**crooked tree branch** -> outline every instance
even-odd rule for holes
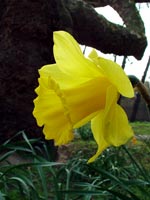
[[[147,41],[145,35],[145,30],[143,22],[137,10],[135,4],[126,0],[122,1],[118,0],[114,0],[100,1],[101,3],[106,2],[117,10],[123,19],[126,25],[126,27],[121,26],[110,22],[105,18],[101,15],[97,13],[91,5],[81,0],[75,0],[77,1],[69,0],[64,0],[65,6],[69,11],[73,21],[72,32],[75,38],[82,44],[93,47],[105,53],[113,53],[119,55],[129,56],[131,55],[138,59],[141,59],[147,45]]]
[[[113,1],[111,0],[83,0],[88,3],[94,7],[98,7],[105,6],[111,4],[109,3]],[[138,3],[150,3],[150,0],[133,0],[133,2]]]

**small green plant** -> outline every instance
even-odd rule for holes
[[[49,177],[49,182],[54,182],[56,183],[54,173],[52,168],[61,164],[49,160],[50,156],[48,158],[47,154],[49,151],[46,141],[43,145],[45,146],[42,148],[38,147],[37,149],[35,146],[39,139],[28,139],[25,133],[21,131],[0,146],[1,155],[0,158],[0,199],[7,200],[14,200],[18,199],[29,200],[48,200],[50,195],[48,185],[47,178],[47,174],[51,174],[50,179]],[[10,163],[8,158],[12,156],[16,156],[17,155],[21,155],[21,157],[25,159],[19,163]],[[14,142],[16,137],[22,136],[22,140],[19,142]],[[58,187],[55,183],[55,187]]]
[[[93,139],[93,135],[90,127],[90,123],[87,123],[87,124],[77,129],[77,131],[80,135],[83,140],[92,140]]]
[[[37,139],[28,139],[25,133],[23,131],[18,133],[0,146],[0,150],[1,154],[0,159],[0,200],[14,200],[18,199],[29,200],[93,200],[149,200],[150,192],[150,175],[149,155],[150,151],[149,147],[149,143],[142,142],[135,144],[130,143],[119,148],[112,147],[107,149],[96,161],[90,164],[87,164],[87,160],[96,149],[94,141],[82,141],[78,138],[74,143],[73,141],[70,151],[73,153],[66,163],[61,163],[53,162],[51,158],[49,147],[46,142],[43,141],[41,146],[36,146],[37,142],[42,142]],[[16,154],[20,155],[24,160],[20,163],[10,163],[9,157]],[[19,134],[22,138],[21,142],[16,142],[15,139]]]

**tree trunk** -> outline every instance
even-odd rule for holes
[[[0,137],[0,141],[1,140],[8,138],[20,130],[24,130],[30,134],[35,137],[41,135],[41,131],[37,126],[34,117],[32,116],[33,106],[33,100],[36,96],[34,90],[37,87],[38,69],[43,65],[54,62],[53,54],[52,50],[53,46],[53,42],[52,38],[53,32],[52,21],[56,19],[52,19],[53,12],[53,8],[48,9],[47,4],[43,0],[37,1],[24,1],[12,0],[10,1],[5,1],[6,5],[6,9],[2,12],[5,13],[1,16],[0,35],[0,106],[0,133],[5,137]]]

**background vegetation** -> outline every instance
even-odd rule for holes
[[[14,200],[18,199],[27,200],[76,200],[74,199],[88,200],[149,200],[150,192],[150,144],[148,127],[150,129],[150,124],[146,122],[145,123],[138,122],[134,123],[131,123],[136,133],[145,136],[142,138],[137,135],[137,141],[131,141],[126,145],[119,148],[109,148],[93,163],[87,165],[87,160],[96,150],[96,145],[91,136],[87,136],[90,134],[89,125],[79,130],[81,137],[79,136],[70,144],[59,149],[60,159],[56,162],[52,162],[51,153],[47,143],[43,142],[39,145],[38,139],[28,139],[26,135],[23,131],[18,133],[0,146],[0,150],[1,154],[0,159],[0,200]],[[19,136],[23,139],[19,142],[15,142],[15,138]],[[61,160],[63,154],[66,154],[66,160]]]

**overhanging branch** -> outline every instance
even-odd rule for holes
[[[76,39],[82,44],[93,47],[105,53],[113,53],[119,55],[123,55],[127,56],[132,55],[138,59],[141,59],[145,50],[147,44],[143,22],[134,4],[129,2],[128,0],[120,1],[124,3],[119,4],[120,0],[112,0],[106,1],[119,12],[121,16],[124,20],[126,24],[126,27],[121,26],[110,22],[101,15],[96,12],[92,6],[85,2],[81,0],[75,0],[77,1],[69,0],[64,0],[65,4],[71,15],[73,22],[72,32]],[[101,1],[102,4],[105,1]]]
[[[88,3],[94,7],[97,8],[95,7],[100,7],[109,5],[111,1],[112,3],[112,0],[111,0],[83,0]],[[150,0],[133,0],[133,2],[138,3],[150,3]]]

